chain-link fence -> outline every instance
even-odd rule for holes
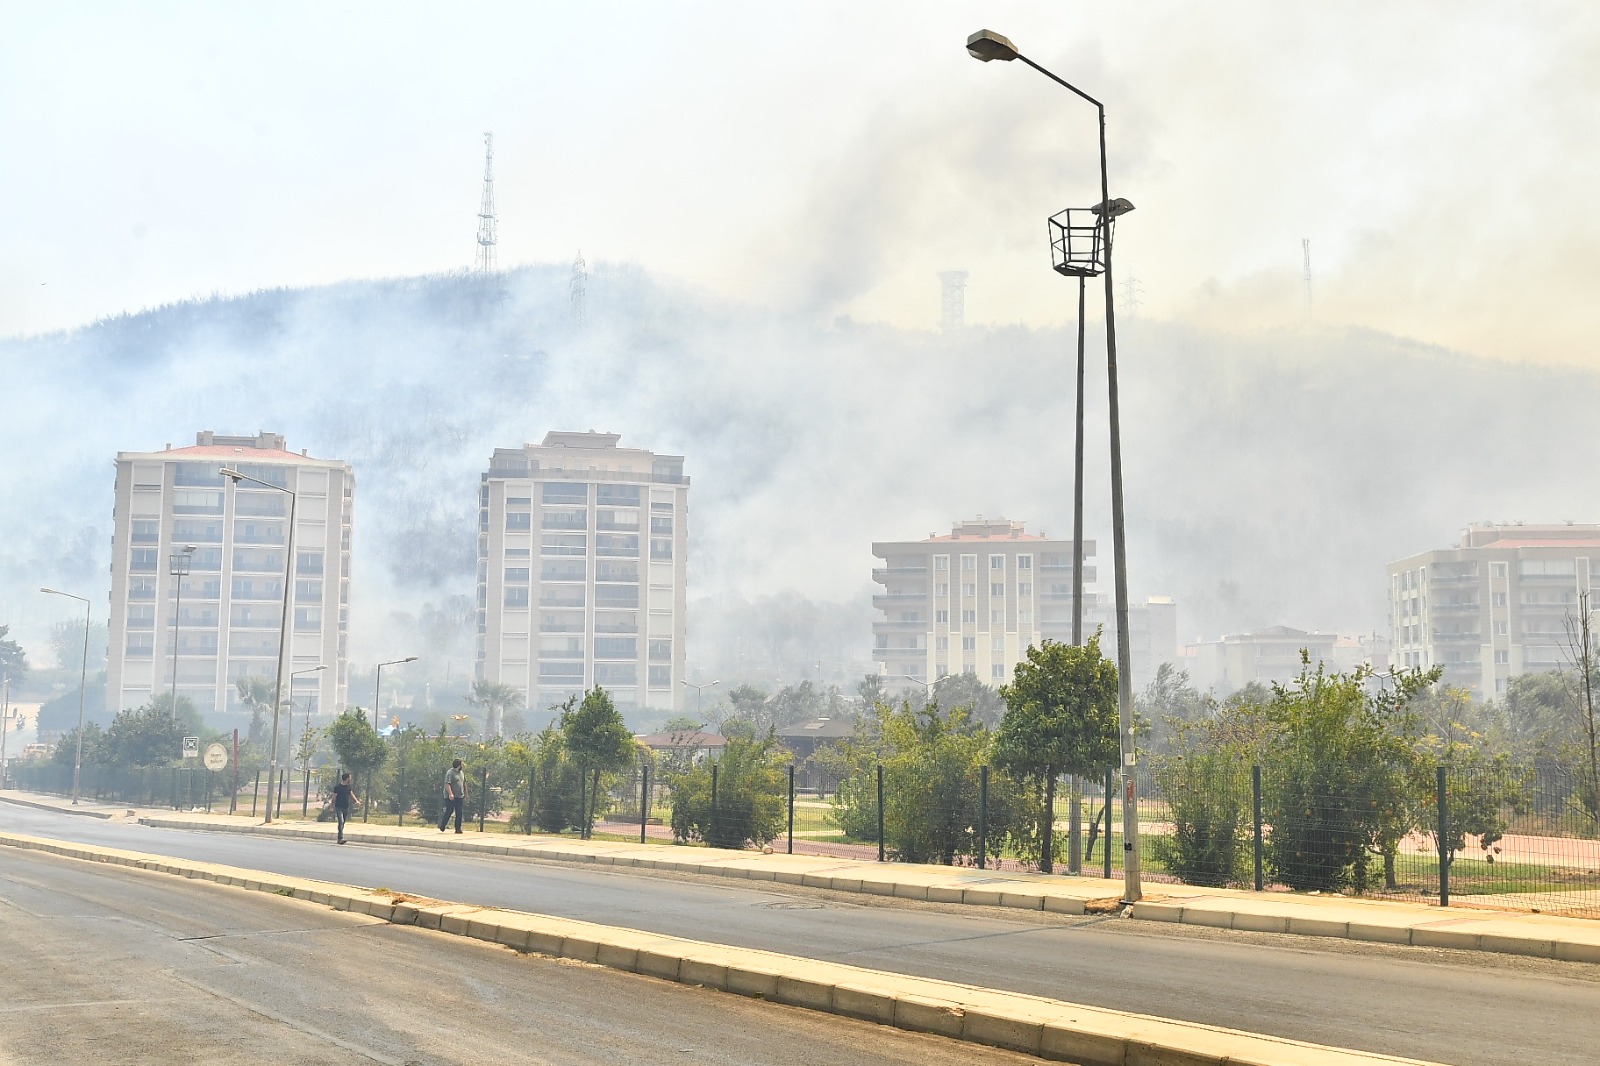
[[[1137,770],[1138,854],[1144,879],[1206,886],[1311,891],[1600,916],[1600,820],[1592,777],[1555,765],[1519,767],[1501,761],[1383,768],[1358,780],[1283,766],[1253,765],[1220,754],[1154,758]],[[1125,777],[1117,770],[1086,776],[1018,776],[983,766],[968,771],[906,761],[858,765],[831,781],[828,794],[797,787],[795,767],[772,760],[726,758],[665,770],[642,762],[619,771],[591,768],[567,759],[493,759],[467,768],[469,785],[463,821],[474,830],[662,843],[700,843],[869,860],[948,864],[995,870],[1037,870],[1121,879],[1130,850],[1124,830]],[[127,770],[85,765],[79,786],[83,798],[140,805],[262,814],[272,792],[275,817],[317,817],[334,779],[336,768],[281,770],[275,783],[260,771],[234,784],[233,772],[183,768]],[[357,777],[363,819],[395,824],[436,824],[444,811],[441,753],[430,749],[402,753],[379,771]],[[70,765],[16,765],[17,788],[66,795],[73,789]]]

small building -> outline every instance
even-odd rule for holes
[[[697,763],[708,757],[713,757],[720,753],[727,744],[726,738],[720,735],[699,730],[661,732],[635,736],[635,742],[653,752],[671,757],[681,757],[682,762]]]

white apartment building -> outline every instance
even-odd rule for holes
[[[523,690],[530,710],[543,710],[598,684],[622,707],[680,709],[684,659],[688,477],[683,474],[683,457],[618,446],[618,434],[589,432],[549,432],[541,444],[496,450],[480,483],[477,586],[479,678]]]
[[[1028,533],[1021,522],[979,519],[955,523],[949,536],[933,535],[922,541],[873,543],[871,553],[885,564],[873,570],[873,580],[885,587],[872,602],[884,615],[874,623],[874,657],[881,673],[890,678],[910,678],[925,685],[946,674],[967,672],[996,687],[1010,682],[1015,665],[1024,658],[1029,647],[1045,639],[1071,644],[1073,613],[1073,543]],[[1159,596],[1129,609],[1132,678],[1136,687],[1146,684],[1159,664],[1176,659],[1176,607],[1171,599]],[[1084,638],[1103,625],[1101,649],[1114,662],[1117,655],[1114,606],[1085,591]],[[1085,585],[1094,581],[1094,541],[1084,541]]]
[[[293,594],[284,695],[299,713],[335,713],[345,705],[353,472],[347,463],[288,452],[281,434],[230,437],[203,430],[192,447],[117,454],[112,546],[108,705],[115,710],[136,708],[173,688],[205,714],[241,709],[236,682],[247,675],[276,676],[287,567]],[[295,494],[294,560],[286,559],[290,496],[243,480],[236,485],[218,472],[226,466]]]
[[[1549,671],[1571,666],[1568,624],[1577,622],[1581,594],[1593,591],[1591,560],[1600,560],[1600,524],[1529,525],[1474,524],[1466,527],[1457,546],[1411,556],[1388,565],[1390,619],[1393,636],[1393,659],[1398,668],[1443,666],[1443,682],[1469,690],[1479,699],[1503,695],[1510,678],[1524,673]]]

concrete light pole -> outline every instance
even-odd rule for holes
[[[181,617],[181,595],[183,579],[191,574],[193,553],[197,550],[197,545],[190,544],[170,556],[169,574],[174,580],[174,609],[173,622],[171,699],[170,714],[176,718],[176,693],[178,669],[178,642]]]
[[[224,467],[219,470],[220,475],[230,478],[236,490],[241,480],[288,495],[290,500],[286,541],[286,554],[277,667],[275,680],[269,773],[269,789],[265,806],[264,824],[273,821],[273,798],[277,790],[279,728],[283,694],[283,683],[290,641],[289,614],[293,584],[295,525],[297,494],[286,486],[279,486],[245,474],[233,468]]]
[[[375,733],[379,728],[379,702],[381,691],[381,683],[382,669],[387,666],[409,663],[417,660],[417,656],[410,656],[401,659],[383,662],[377,665],[376,670],[373,718],[373,726]]]
[[[1091,210],[1098,218],[1096,232],[1104,281],[1113,534],[1113,558],[1117,636],[1119,740],[1124,778],[1124,903],[1141,899],[1135,748],[1125,547],[1125,528],[1111,238],[1111,221],[1134,208],[1128,201],[1109,197],[1107,165],[1105,108],[1102,103],[1020,53],[1008,38],[987,29],[970,34],[966,44],[969,54],[982,62],[1020,60],[1096,108],[1098,119],[1101,201]]]
[[[85,619],[83,653],[80,680],[80,700],[71,802],[75,805],[79,804],[83,742],[85,696],[86,690],[87,656],[89,643],[92,608],[91,601],[87,598],[41,586],[41,593],[61,596],[81,602],[85,604]]]
[[[697,685],[688,681],[686,679],[681,682],[686,686],[693,688],[697,694],[697,717],[703,718],[702,695],[704,689],[715,687],[720,684],[720,680],[713,680],[712,682],[701,685]]]

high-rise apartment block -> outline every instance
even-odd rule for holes
[[[1024,658],[1029,647],[1046,639],[1071,644],[1073,623],[1073,542],[1027,533],[1022,522],[980,519],[955,523],[949,536],[933,535],[922,541],[873,543],[872,553],[885,564],[873,570],[873,580],[885,587],[873,603],[884,615],[874,623],[875,657],[881,673],[890,678],[908,678],[926,685],[947,674],[967,672],[994,686],[1010,683],[1015,665]],[[1176,607],[1170,599],[1158,596],[1141,605],[1130,605],[1129,622],[1133,682],[1137,687],[1147,683],[1158,665],[1176,657]],[[1086,589],[1083,621],[1085,640],[1103,625],[1101,647],[1107,658],[1116,660],[1115,610]],[[1094,580],[1094,541],[1084,541],[1085,585]]]
[[[1389,601],[1394,663],[1398,668],[1443,666],[1443,682],[1469,690],[1481,699],[1504,695],[1509,678],[1525,673],[1550,671],[1569,666],[1573,652],[1568,629],[1577,623],[1581,597],[1593,590],[1591,560],[1600,560],[1600,524],[1533,525],[1468,525],[1456,547],[1418,554],[1389,564]]]
[[[108,703],[114,710],[138,707],[173,687],[205,713],[241,709],[236,682],[247,675],[276,676],[287,572],[292,592],[284,697],[298,709],[333,713],[345,705],[353,472],[347,463],[288,452],[282,435],[231,437],[199,432],[194,446],[151,452],[121,452],[117,455],[112,547]],[[225,465],[278,488],[268,489],[243,480],[236,486],[219,473]],[[287,559],[290,492],[295,495],[294,559]]]
[[[478,674],[483,680],[509,685],[525,693],[528,707],[542,710],[596,685],[606,688],[620,707],[680,708],[684,655],[688,478],[683,473],[683,458],[618,446],[619,435],[593,432],[550,432],[541,444],[495,451],[480,486],[477,591],[478,621]]]

